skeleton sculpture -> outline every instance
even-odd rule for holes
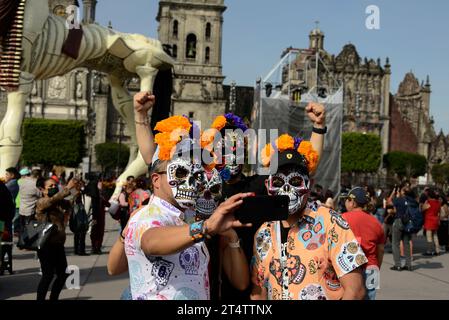
[[[16,21],[10,29],[16,34],[10,38],[11,45],[16,46],[16,51],[11,54],[2,54],[2,60],[13,61],[7,63],[7,67],[15,67],[17,71],[6,71],[3,65],[2,75],[11,75],[10,79],[18,75],[18,83],[10,82],[2,82],[2,87],[7,90],[7,112],[0,126],[0,176],[5,175],[5,169],[16,165],[20,157],[22,149],[21,126],[26,102],[33,88],[33,80],[41,80],[65,74],[76,68],[83,67],[91,69],[95,69],[108,75],[111,87],[111,92],[114,105],[125,121],[130,132],[134,148],[131,148],[132,154],[129,165],[126,170],[118,179],[117,187],[113,197],[119,195],[122,183],[128,175],[138,176],[145,173],[147,168],[136,146],[136,137],[134,124],[133,103],[132,97],[124,87],[124,81],[138,75],[141,81],[140,90],[152,92],[155,78],[159,70],[170,69],[173,65],[173,59],[165,53],[160,42],[137,34],[124,34],[96,24],[82,25],[83,34],[79,50],[79,55],[76,59],[62,53],[64,42],[69,33],[66,21],[61,17],[49,13],[48,0],[20,0],[21,6],[17,11],[17,15],[23,14],[20,21]]]

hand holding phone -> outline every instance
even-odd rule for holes
[[[282,221],[288,219],[288,208],[290,200],[288,196],[270,196],[259,196],[244,198],[243,203],[235,212],[234,215],[236,219],[243,223],[262,223],[272,221]]]

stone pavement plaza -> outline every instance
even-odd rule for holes
[[[385,253],[384,264],[381,272],[380,289],[377,294],[377,298],[386,300],[399,299],[417,299],[436,300],[449,299],[449,252],[436,257],[427,257],[421,256],[425,249],[425,240],[420,234],[414,241],[414,263],[415,269],[412,273],[408,271],[396,272],[389,269],[393,264],[392,253]],[[69,230],[66,245],[68,264],[78,266],[80,270],[80,289],[63,290],[59,299],[73,300],[77,299],[86,300],[119,300],[123,290],[128,284],[128,274],[116,277],[112,277],[107,274],[106,266],[108,257],[107,253],[118,237],[118,224],[108,216],[104,241],[103,255],[93,255],[80,257],[73,254],[73,235]],[[40,278],[39,271],[39,262],[35,258],[35,252],[18,251],[15,247],[13,259],[15,275],[10,275],[6,270],[5,275],[0,276],[0,300],[34,300],[36,296],[36,289]],[[88,252],[90,252],[90,240],[88,235],[86,241]]]

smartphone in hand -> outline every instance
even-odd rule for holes
[[[236,219],[243,223],[262,223],[272,221],[278,221],[287,220],[288,216],[289,196],[270,196],[261,196],[247,197],[243,199],[243,204],[233,213]]]

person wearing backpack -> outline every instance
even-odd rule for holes
[[[441,204],[434,190],[430,189],[428,193],[428,198],[422,207],[424,214],[424,229],[426,230],[427,246],[427,251],[422,255],[429,256],[439,256],[440,252],[439,242],[437,232],[438,231],[440,222],[439,215],[441,207]]]
[[[389,269],[396,271],[400,271],[405,270],[412,271],[412,256],[410,243],[412,239],[412,235],[420,230],[419,222],[411,228],[412,223],[410,223],[410,220],[419,220],[420,214],[418,202],[416,200],[416,196],[412,189],[407,185],[403,185],[399,190],[395,188],[389,198],[387,204],[394,206],[395,215],[392,230],[392,248],[394,261],[395,265]],[[406,261],[406,265],[402,268],[401,261],[400,245],[402,239],[404,249],[404,253]],[[415,219],[409,219],[412,215]]]
[[[74,250],[76,255],[83,256],[90,255],[85,252],[85,240],[87,231],[89,227],[89,222],[87,213],[85,209],[84,200],[84,195],[80,192],[74,196],[75,200],[73,209],[70,217],[70,221],[69,225],[70,229],[74,234]]]

